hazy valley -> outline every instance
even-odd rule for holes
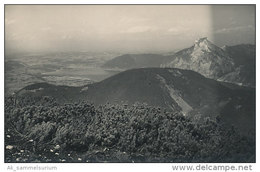
[[[117,56],[117,53],[102,53],[80,52],[81,53],[73,52],[64,52],[62,53],[50,53],[34,54],[26,53],[19,55],[7,55],[5,59],[5,94],[11,94],[21,89],[26,86],[34,83],[45,82],[58,85],[81,86],[94,82],[100,81],[118,72],[117,71],[109,70],[105,70],[100,67],[106,60]]]

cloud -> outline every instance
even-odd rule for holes
[[[169,35],[179,35],[184,33],[185,32],[189,31],[189,29],[184,27],[180,27],[176,26],[177,27],[172,27],[167,30],[166,34]]]
[[[118,22],[121,23],[127,24],[140,23],[145,22],[150,20],[152,20],[147,18],[129,17],[124,16],[120,18]]]
[[[44,31],[48,31],[52,29],[51,27],[42,27],[41,30]]]
[[[61,36],[61,39],[64,40],[68,40],[72,39],[72,36],[69,34],[65,34]]]
[[[181,30],[179,28],[173,27],[174,28],[170,28],[169,27],[168,32],[174,33],[177,33]]]
[[[232,17],[230,17],[229,20],[231,26],[235,26],[233,25],[237,24],[237,20],[236,22],[235,19]]]
[[[134,26],[136,27],[132,27],[125,30],[120,33],[141,33],[148,32],[152,32],[157,30],[157,28],[149,26]]]
[[[11,19],[7,19],[7,17],[5,20],[5,24],[8,25],[14,24],[16,21],[17,20]]]
[[[251,25],[246,25],[248,26],[241,26],[226,28],[224,28],[216,30],[215,33],[229,33],[235,31],[239,31],[250,30],[254,30],[255,28],[255,27]]]

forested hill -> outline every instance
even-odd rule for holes
[[[223,119],[227,119],[230,125],[234,125],[246,132],[255,128],[255,90],[251,88],[242,87],[230,84],[221,83],[211,79],[206,78],[195,72],[186,70],[167,68],[144,68],[140,69],[134,69],[122,72],[100,82],[81,87],[56,86],[44,83],[41,83],[28,86],[18,92],[17,96],[41,97],[46,96],[53,97],[59,102],[76,102],[82,100],[92,102],[96,105],[109,103],[114,104],[126,104],[131,105],[137,102],[142,103],[146,103],[152,106],[164,108],[175,112],[179,112],[185,115],[201,118],[208,117],[214,119],[218,116],[222,116]]]

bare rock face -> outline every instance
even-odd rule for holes
[[[210,42],[206,37],[196,40],[193,46],[189,48],[176,53],[174,56],[172,61],[166,64],[162,65],[164,67],[172,67],[176,68],[192,70],[197,72],[203,75],[208,78],[217,79],[223,75],[230,72],[234,70],[234,63],[233,61],[224,50]]]

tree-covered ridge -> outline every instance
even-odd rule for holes
[[[219,120],[214,121],[207,119],[199,123],[178,113],[170,112],[159,107],[153,107],[142,104],[129,105],[113,105],[109,104],[97,106],[87,102],[81,102],[70,104],[59,104],[54,99],[47,97],[30,99],[32,98],[18,98],[10,97],[5,99],[5,162],[255,162],[255,141],[254,137],[245,137],[240,135],[234,127],[224,128]]]

